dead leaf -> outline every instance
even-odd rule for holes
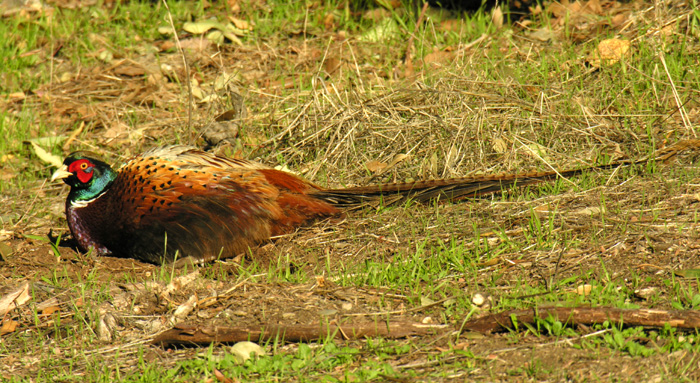
[[[537,40],[545,42],[553,39],[555,35],[554,36],[554,32],[550,29],[546,27],[537,30],[531,33],[530,32],[530,37]]]
[[[404,154],[397,154],[392,160],[387,167],[387,168],[391,168],[398,164],[400,162],[404,160],[409,157],[408,155]]]
[[[595,50],[588,56],[587,61],[590,65],[596,68],[599,68],[604,65],[611,65],[622,59],[627,53],[630,47],[630,40],[611,39],[607,39],[600,42]]]
[[[222,383],[234,383],[235,381],[225,376],[222,372],[215,368],[213,369],[213,373],[217,380]]]
[[[628,14],[622,13],[621,13],[612,17],[611,21],[610,22],[611,26],[615,27],[619,27],[620,26],[626,22],[628,18]]]
[[[252,27],[250,23],[244,20],[242,20],[233,16],[228,16],[228,19],[232,22],[234,26],[242,30],[252,30]]]
[[[499,29],[503,27],[504,18],[503,13],[500,6],[498,6],[493,9],[491,17],[492,21],[492,22],[497,29]]]
[[[41,147],[34,141],[27,141],[31,146],[35,154],[39,159],[48,164],[57,168],[62,166],[62,160],[61,158],[50,153],[45,150]]]
[[[228,0],[227,2],[228,4],[229,11],[235,14],[240,13],[241,11],[240,1],[238,0]]]
[[[382,170],[386,168],[388,164],[379,161],[373,160],[366,163],[365,166],[369,171],[374,173]]]
[[[214,43],[218,45],[220,45],[224,44],[225,40],[224,33],[218,30],[214,30],[208,33],[207,32],[206,38]]]
[[[250,31],[237,28],[233,23],[229,23],[224,26],[224,28],[223,32],[225,33],[226,37],[232,40],[238,38],[232,38],[228,35],[232,34],[236,36],[244,36]]]
[[[189,33],[197,35],[206,33],[208,31],[215,28],[218,29],[222,29],[224,28],[222,24],[215,20],[201,20],[203,21],[191,22],[187,22],[183,24],[183,30]]]
[[[10,333],[15,331],[19,325],[19,322],[11,320],[7,320],[2,322],[2,326],[0,326],[0,336]]]
[[[584,13],[588,13],[592,14],[601,15],[603,14],[603,8],[599,0],[590,0],[583,6],[582,10]]]
[[[453,52],[441,51],[437,51],[427,54],[423,59],[426,64],[435,63],[443,63],[449,61],[453,58],[454,54]]]
[[[341,66],[342,65],[342,61],[336,57],[328,57],[323,63],[323,68],[325,72],[329,75],[331,75],[335,73]]]
[[[495,138],[493,142],[493,148],[495,152],[500,153],[504,153],[508,151],[508,144],[501,138]]]
[[[596,216],[602,214],[600,213],[605,213],[605,209],[595,206],[593,207],[588,207],[577,210],[572,213],[575,214],[589,217],[592,216]]]
[[[30,298],[29,291],[29,282],[24,282],[24,283],[4,296],[0,298],[0,316],[3,316],[10,311],[22,305],[27,302]]]
[[[53,305],[55,306],[50,306],[45,308],[41,311],[41,315],[46,316],[50,316],[54,313],[60,311],[60,308],[61,307]]]
[[[577,286],[576,291],[577,294],[580,295],[587,296],[591,293],[593,286],[589,284],[585,284]]]
[[[173,34],[173,29],[169,26],[159,26],[157,29],[158,32],[163,35],[169,35]]]
[[[193,97],[200,101],[205,97],[204,92],[200,86],[199,87],[199,82],[194,77],[191,82],[191,92]]]
[[[234,120],[240,118],[241,111],[237,109],[231,109],[222,113],[216,117],[215,116],[215,121],[217,122],[221,122]]]

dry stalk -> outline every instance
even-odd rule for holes
[[[185,54],[178,36],[177,30],[175,27],[171,12],[168,5],[167,0],[162,0],[167,12],[169,22],[173,32],[173,35],[176,41],[176,45],[181,56],[185,70],[188,95],[188,114],[187,127],[189,131],[190,144],[194,141],[195,135],[194,129],[192,123],[193,94],[192,91],[190,73],[189,65],[186,58]]]

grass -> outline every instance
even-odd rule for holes
[[[267,355],[238,364],[227,346],[164,351],[143,341],[167,328],[175,310],[190,297],[214,298],[212,306],[198,307],[186,316],[186,322],[222,325],[302,324],[363,319],[383,323],[403,320],[449,324],[455,328],[477,315],[548,305],[692,310],[700,307],[698,280],[675,276],[674,271],[697,268],[696,169],[691,155],[675,163],[599,172],[457,204],[407,205],[355,211],[336,221],[319,223],[254,250],[244,259],[180,269],[78,254],[59,244],[67,233],[61,205],[66,189],[43,183],[53,169],[39,159],[25,141],[61,134],[63,141],[44,147],[59,157],[74,149],[92,149],[115,162],[156,144],[190,143],[190,128],[201,133],[216,115],[230,108],[228,90],[218,90],[222,102],[194,104],[193,127],[188,127],[187,93],[178,52],[156,28],[170,25],[162,3],[125,2],[110,8],[56,9],[51,13],[8,17],[0,27],[0,62],[5,63],[0,105],[0,216],[3,225],[0,240],[15,249],[0,272],[1,284],[14,285],[26,279],[32,281],[31,302],[8,315],[22,326],[3,336],[0,345],[0,376],[9,381],[214,381],[216,370],[238,381],[305,381],[602,380],[694,380],[698,334],[669,328],[645,329],[607,323],[573,327],[554,318],[539,318],[534,325],[519,323],[506,335],[440,334],[423,338],[348,340],[326,339],[307,344],[266,343]],[[244,98],[248,116],[224,152],[291,169],[322,185],[338,186],[528,170],[565,169],[627,157],[641,158],[678,139],[693,138],[698,127],[698,13],[691,8],[619,11],[639,20],[626,28],[610,25],[614,15],[592,17],[588,22],[544,13],[532,16],[530,24],[495,27],[488,12],[455,15],[430,9],[425,24],[417,28],[415,11],[388,11],[396,26],[379,42],[361,41],[375,25],[357,9],[337,1],[296,3],[268,1],[248,4],[235,14],[223,4],[169,2],[175,26],[212,17],[224,23],[228,14],[255,24],[240,47],[230,44],[186,51],[191,71],[207,93],[221,72],[238,73],[234,85]],[[630,53],[620,62],[594,70],[585,58],[603,40],[617,36],[632,41]],[[150,73],[130,77],[113,71],[122,59],[176,68],[171,77]],[[379,175],[368,170],[368,161],[390,163],[400,153],[408,156]],[[406,42],[414,35],[413,71],[403,66]],[[541,42],[531,32],[550,29],[554,38]],[[338,60],[338,70],[328,74],[327,60]],[[483,306],[472,303],[477,292],[488,299]],[[82,129],[64,150],[65,141],[82,125]],[[449,55],[447,60],[434,59],[434,51]],[[43,240],[50,228],[55,232],[52,241]],[[180,34],[186,44],[199,38]],[[673,20],[681,20],[665,30],[660,27]],[[106,325],[106,313],[118,319]]]

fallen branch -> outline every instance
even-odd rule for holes
[[[165,348],[178,347],[206,346],[212,343],[234,343],[242,341],[265,341],[277,338],[282,339],[287,342],[308,342],[331,337],[341,339],[355,339],[375,337],[381,337],[389,339],[405,338],[411,336],[419,336],[431,334],[446,327],[445,325],[426,325],[414,323],[397,322],[388,324],[381,322],[339,326],[333,322],[329,324],[309,325],[292,325],[288,326],[270,325],[261,328],[253,327],[203,326],[181,324],[156,336],[152,343]]]
[[[618,325],[662,328],[668,324],[673,328],[686,329],[695,329],[700,328],[700,310],[664,310],[642,309],[624,309],[604,307],[540,307],[526,310],[516,310],[485,316],[468,321],[464,324],[463,329],[482,333],[505,332],[514,329],[513,318],[519,323],[535,324],[537,318],[547,318],[551,317],[568,325],[586,325],[601,324],[606,321]]]

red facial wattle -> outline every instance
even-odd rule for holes
[[[81,183],[88,183],[92,178],[94,173],[93,170],[94,165],[89,160],[85,159],[81,159],[70,164],[68,168],[68,172],[74,173]]]

